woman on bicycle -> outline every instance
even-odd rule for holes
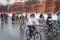
[[[22,16],[20,16],[20,20],[19,21],[21,29],[24,23],[24,17]]]
[[[49,13],[46,21],[46,23],[49,27],[49,32],[51,27],[52,29],[53,18],[52,20],[52,15],[50,14]]]
[[[36,15],[32,14],[30,15],[30,19],[28,19],[28,25],[27,23],[29,30],[29,36],[31,37],[32,36],[32,32],[35,30],[35,26],[34,25],[38,24],[38,23],[35,18],[35,16]]]

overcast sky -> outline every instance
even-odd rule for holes
[[[4,6],[5,4],[6,6],[7,2],[6,0],[0,0],[0,4],[1,2]],[[13,4],[16,0],[9,0],[11,1],[8,3]],[[20,2],[24,2],[24,0],[21,0],[22,1]],[[19,0],[17,0],[17,1],[21,1]]]
[[[6,6],[7,2],[6,0],[0,0],[0,4],[1,2],[4,6],[5,4]],[[8,3],[13,4],[16,0],[11,0],[9,0],[11,1]],[[17,0],[18,1],[23,2],[27,0],[25,0]],[[42,1],[44,0],[39,0]]]

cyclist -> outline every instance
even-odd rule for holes
[[[57,20],[59,21],[57,21],[59,25],[60,23],[60,11],[57,15]]]
[[[19,19],[19,15],[16,15],[16,21],[18,24]]]
[[[5,23],[8,23],[8,14],[6,13],[4,13]]]
[[[4,22],[4,13],[1,13],[1,22]]]
[[[16,17],[15,19],[16,15],[14,11],[12,14],[12,24],[14,20],[15,22]]]
[[[29,29],[29,33],[30,39],[32,36],[32,34],[35,29],[35,26],[34,25],[38,24],[38,23],[35,18],[35,16],[36,15],[32,14],[30,15],[30,19],[28,19],[28,24],[27,24]]]
[[[38,22],[41,23],[45,22],[44,21],[44,17],[43,14],[40,14]]]
[[[43,27],[46,25],[44,25],[45,23],[43,14],[40,14],[38,21],[41,28],[41,31],[43,31]]]
[[[53,20],[52,22],[53,18],[52,20],[52,15],[50,14],[49,13],[46,21],[46,23],[49,27],[49,32],[52,27]]]
[[[57,20],[59,31],[60,29],[60,11],[57,15]]]
[[[24,17],[22,16],[20,16],[20,20],[19,21],[21,29],[24,23]]]

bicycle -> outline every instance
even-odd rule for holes
[[[15,24],[16,20],[15,16],[12,16],[11,21],[12,19],[12,24]]]
[[[42,36],[41,35],[36,29],[35,27],[35,30],[32,31],[31,36],[31,38],[29,35],[30,29],[27,29],[26,34],[26,36],[27,40],[30,40],[33,36],[34,40],[42,40]]]
[[[4,21],[4,18],[1,18],[1,22],[3,25]]]
[[[57,37],[58,33],[58,29],[56,28],[52,25],[52,28],[47,26],[44,27],[44,33],[47,34],[50,32],[51,32],[54,37]]]
[[[8,18],[6,18],[5,21],[6,25],[8,22]]]
[[[17,25],[19,22],[19,18],[20,17],[16,16],[16,21]]]

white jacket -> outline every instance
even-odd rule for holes
[[[44,22],[44,18],[39,18],[38,21],[40,23]]]
[[[30,18],[28,21],[27,25],[39,25],[38,21],[34,18]]]

